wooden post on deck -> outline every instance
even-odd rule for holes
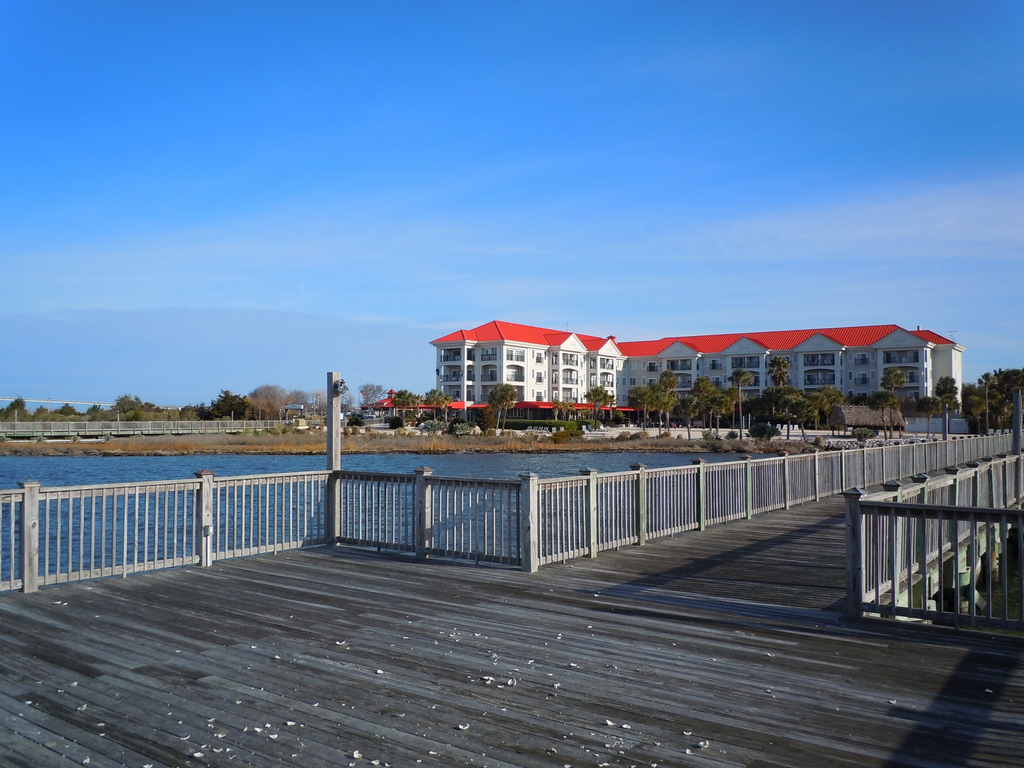
[[[637,472],[637,480],[635,501],[636,505],[636,516],[637,544],[641,546],[646,545],[647,535],[647,519],[648,515],[647,502],[646,473],[646,465],[639,463],[630,464],[631,469]]]
[[[843,492],[846,502],[846,537],[847,615],[860,618],[863,614],[863,602],[864,588],[862,516],[860,506],[860,499],[864,492],[859,489],[855,488]]]
[[[196,507],[196,518],[198,525],[196,540],[199,551],[199,561],[200,567],[208,567],[212,565],[214,559],[213,540],[214,527],[213,522],[213,479],[215,472],[208,470],[200,470],[194,474],[202,481],[198,491],[199,496]]]
[[[922,484],[922,487],[919,492],[918,499],[918,504],[924,504],[928,503],[928,486],[929,476],[923,473],[912,476],[911,480]]]
[[[753,489],[752,466],[752,456],[749,454],[743,454],[738,457],[745,460],[745,509],[747,519],[752,519],[753,515]]]
[[[539,475],[532,473],[520,475],[521,482],[520,493],[521,514],[520,521],[520,551],[521,567],[523,571],[532,573],[537,571],[539,567]]]
[[[40,482],[33,480],[27,480],[19,484],[24,491],[22,506],[22,534],[21,538],[22,554],[22,592],[29,593],[38,591],[38,576],[39,564],[38,555],[39,523],[39,496]],[[12,554],[12,578],[14,577],[13,568],[13,551]]]
[[[325,510],[324,533],[325,539],[329,544],[338,540],[341,532],[341,507],[340,500],[341,484],[340,480],[342,436],[341,411],[341,396],[344,392],[345,385],[338,372],[329,372],[327,376],[328,407],[327,412],[327,455],[329,475],[327,479],[325,491]]]
[[[416,540],[416,556],[423,558],[427,557],[433,545],[432,525],[433,521],[433,495],[431,491],[429,478],[433,475],[433,469],[426,467],[415,468],[415,513],[417,535]]]
[[[789,451],[781,451],[780,453],[783,459],[783,493],[784,509],[790,509],[791,505],[791,492]]]
[[[816,502],[820,501],[821,497],[820,490],[820,470],[819,451],[816,449],[813,450],[813,465],[814,487],[814,497]]]
[[[1021,495],[1024,488],[1024,464],[1021,460],[1023,447],[1022,442],[1022,391],[1018,389],[1013,392],[1013,425],[1012,452],[1017,458],[1014,476],[1014,492],[1015,506],[1019,506],[1022,500]]]
[[[586,536],[588,553],[590,558],[596,558],[598,553],[598,473],[595,469],[585,468],[580,470],[580,474],[588,478],[585,493],[585,501],[587,513],[586,520]]]
[[[697,465],[698,469],[696,477],[696,501],[698,529],[702,531],[706,529],[707,508],[706,469],[705,470],[706,460],[699,458],[692,460],[692,464]]]

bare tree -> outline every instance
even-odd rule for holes
[[[365,383],[359,387],[360,406],[369,406],[383,398],[386,392],[383,386],[371,383]]]

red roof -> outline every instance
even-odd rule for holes
[[[819,334],[845,347],[869,346],[898,330],[906,330],[895,324],[880,325],[758,332],[666,337],[656,340],[629,341],[619,342],[613,337],[598,337],[499,321],[493,321],[469,330],[460,330],[437,339],[431,343],[508,341],[546,346],[559,346],[574,334],[589,351],[596,351],[611,340],[626,357],[652,357],[660,354],[675,342],[679,342],[702,354],[720,353],[741,339],[747,339],[768,350],[787,350],[795,348],[815,334]],[[927,342],[939,344],[957,343],[929,330],[913,330],[908,332]]]
[[[815,334],[819,334],[845,347],[869,346],[896,331],[901,329],[900,325],[884,325],[760,332],[737,334],[725,334],[694,336],[666,337],[658,340],[629,342],[621,342],[617,345],[624,354],[635,357],[656,356],[677,341],[703,354],[715,354],[721,352],[741,339],[747,339],[767,350],[787,350],[795,348]],[[927,342],[938,344],[952,344],[956,343],[929,330],[908,331]]]
[[[573,334],[591,351],[597,350],[609,341],[610,337],[606,338],[549,329],[500,321],[493,321],[468,330],[463,329],[434,340],[432,343],[442,343],[468,341],[474,342],[507,341],[533,344],[543,346],[557,346],[562,344]]]

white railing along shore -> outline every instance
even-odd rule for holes
[[[212,421],[80,421],[28,422],[0,421],[0,437],[11,439],[32,439],[36,438],[65,439],[113,436],[136,436],[237,433],[268,430],[287,425],[286,421],[272,420],[216,420]]]
[[[221,478],[205,472],[189,480],[50,488],[28,481],[20,489],[0,490],[0,590],[35,590],[37,586],[193,564],[208,565],[219,559],[337,542],[386,550],[510,565],[528,570],[626,545],[753,516],[842,492],[971,462],[1010,450],[1010,435],[992,435],[949,440],[711,463],[699,459],[687,466],[659,469],[635,465],[628,471],[605,473],[587,470],[575,477],[545,478],[527,474],[516,481],[438,477],[427,467],[410,474],[322,471]]]

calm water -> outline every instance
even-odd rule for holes
[[[325,456],[276,456],[227,454],[203,456],[113,457],[80,457],[50,456],[44,457],[0,456],[0,488],[17,488],[19,482],[29,479],[39,480],[44,486],[60,486],[191,478],[197,470],[208,469],[222,476],[232,476],[325,469]],[[543,477],[575,475],[583,466],[604,472],[628,470],[630,463],[640,462],[652,467],[689,465],[694,458],[701,457],[711,461],[736,460],[734,454],[677,454],[632,452],[624,453],[497,454],[458,454],[438,455],[404,454],[344,455],[343,469],[353,470],[407,473],[418,467],[426,466],[443,476],[513,479],[526,472],[534,472]]]

